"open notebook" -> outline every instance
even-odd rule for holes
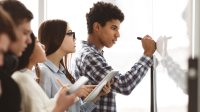
[[[100,92],[104,86],[105,84],[106,86],[107,82],[111,80],[114,76],[118,74],[118,71],[112,71],[106,75],[103,79],[93,90],[84,100],[84,102],[88,102],[92,101],[96,96],[97,98],[97,96]]]

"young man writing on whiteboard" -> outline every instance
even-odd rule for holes
[[[72,69],[73,74],[74,74],[78,77],[83,75],[88,77],[91,84],[98,84],[109,72],[114,69],[108,64],[103,56],[103,47],[111,48],[115,43],[120,35],[119,30],[121,22],[124,20],[124,15],[118,7],[112,4],[103,2],[96,2],[90,10],[86,15],[88,32],[88,36],[87,41],[82,41],[82,47],[77,53],[75,57]],[[110,93],[105,96],[101,97],[94,112],[116,112],[116,107],[115,96],[114,92],[120,93],[126,95],[130,94],[135,87],[141,80],[145,75],[150,67],[151,67],[153,63],[151,58],[155,50],[155,43],[149,35],[147,35],[142,38],[142,44],[144,51],[144,53],[137,63],[134,64],[132,68],[123,75],[119,73],[113,78],[112,89]]]

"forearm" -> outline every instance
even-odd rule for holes
[[[141,57],[139,61],[131,68],[132,69],[126,72],[126,73],[122,75],[122,74],[117,75],[114,80],[114,82],[112,86],[112,90],[125,95],[129,95],[136,86],[142,79],[146,74],[148,70],[152,65],[152,59],[149,57],[144,56],[142,57]]]

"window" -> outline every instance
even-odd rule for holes
[[[167,51],[174,63],[173,65],[181,70],[178,75],[174,75],[175,72],[170,73],[169,71],[170,67],[165,67],[162,63],[163,56],[162,58],[157,52],[155,54],[159,61],[159,64],[156,69],[157,79],[157,96],[158,112],[186,112],[187,110],[188,97],[182,90],[179,86],[180,80],[176,80],[182,77],[184,77],[187,70],[187,61],[188,57],[191,53],[190,46],[191,48],[191,20],[190,11],[191,7],[188,8],[189,0],[134,0],[130,1],[114,0],[103,0],[106,1],[111,2],[119,6],[119,8],[123,11],[125,15],[125,19],[120,28],[121,36],[118,40],[117,44],[111,49],[105,49],[105,56],[109,64],[113,66],[114,69],[118,70],[123,73],[130,69],[134,63],[138,60],[143,53],[141,42],[136,39],[137,36],[143,36],[149,34],[156,40],[160,37],[172,37],[168,41]],[[77,42],[77,46],[79,45],[78,41],[82,40],[86,40],[87,36],[87,30],[85,16],[86,12],[88,12],[90,7],[92,7],[93,3],[97,2],[99,0],[88,0],[84,1],[76,0],[65,0],[61,1],[53,0],[48,0],[50,1],[45,1],[44,8],[45,19],[63,19],[70,23],[71,28],[76,32]],[[150,73],[147,74],[142,81],[133,91],[130,96],[125,96],[117,94],[117,107],[118,111],[129,112],[145,112],[150,111]],[[32,11],[34,15],[34,19],[32,23],[33,32],[37,32],[38,28],[38,0],[30,1],[22,0],[23,3]],[[184,82],[182,86],[187,86]]]

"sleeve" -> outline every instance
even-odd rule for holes
[[[25,75],[26,75],[28,74],[23,75],[23,73],[17,72],[15,72],[12,76],[12,78],[18,85],[20,89],[21,96],[24,96],[22,97],[21,98],[21,109],[22,111],[26,111],[28,108],[29,110],[27,110],[33,112],[31,111],[33,110],[32,107],[36,105],[32,105],[32,101],[30,97],[28,96],[32,93],[28,94],[26,93],[32,92],[31,90],[26,87],[30,87],[31,89],[32,85],[30,84],[28,83],[30,83],[27,79]],[[35,110],[38,110],[38,108],[35,108]]]
[[[52,85],[51,81],[52,83],[51,79],[52,81],[50,74],[51,74],[47,68],[43,67],[42,66],[40,70],[41,70],[40,74],[41,72],[40,77],[40,82],[39,83],[41,87],[50,99],[51,98],[53,97],[52,94],[51,90],[52,86]]]
[[[90,102],[85,102],[87,103],[83,103],[80,108],[80,112],[91,112],[95,107],[96,109],[96,105],[94,103]]]
[[[112,90],[119,93],[126,95],[130,94],[135,87],[141,80],[145,75],[150,67],[151,67],[153,62],[151,58],[146,56],[142,56],[138,62],[133,65],[131,69],[124,74],[117,74],[114,78],[114,82],[112,85]],[[109,65],[107,64],[106,60],[102,56],[95,54],[90,54],[85,57],[82,70],[85,70],[83,72],[85,71],[85,74],[91,79],[93,84],[96,84],[102,80],[109,72],[113,70],[113,68]]]
[[[42,96],[39,95],[43,95],[39,91],[40,88],[36,88],[39,87],[37,83],[36,84],[35,80],[31,79],[32,78],[27,76],[30,74],[17,72],[13,74],[12,77],[17,83],[19,85],[21,94],[23,97],[22,96],[21,106],[21,110],[24,112],[51,112],[52,108],[52,105],[47,104],[48,106],[45,106],[46,104],[42,104],[41,102],[38,102],[39,100]]]
[[[45,108],[45,111],[48,112],[53,112],[53,108],[54,109],[56,105],[56,100],[58,99],[54,98],[51,98],[49,101],[49,102]]]

